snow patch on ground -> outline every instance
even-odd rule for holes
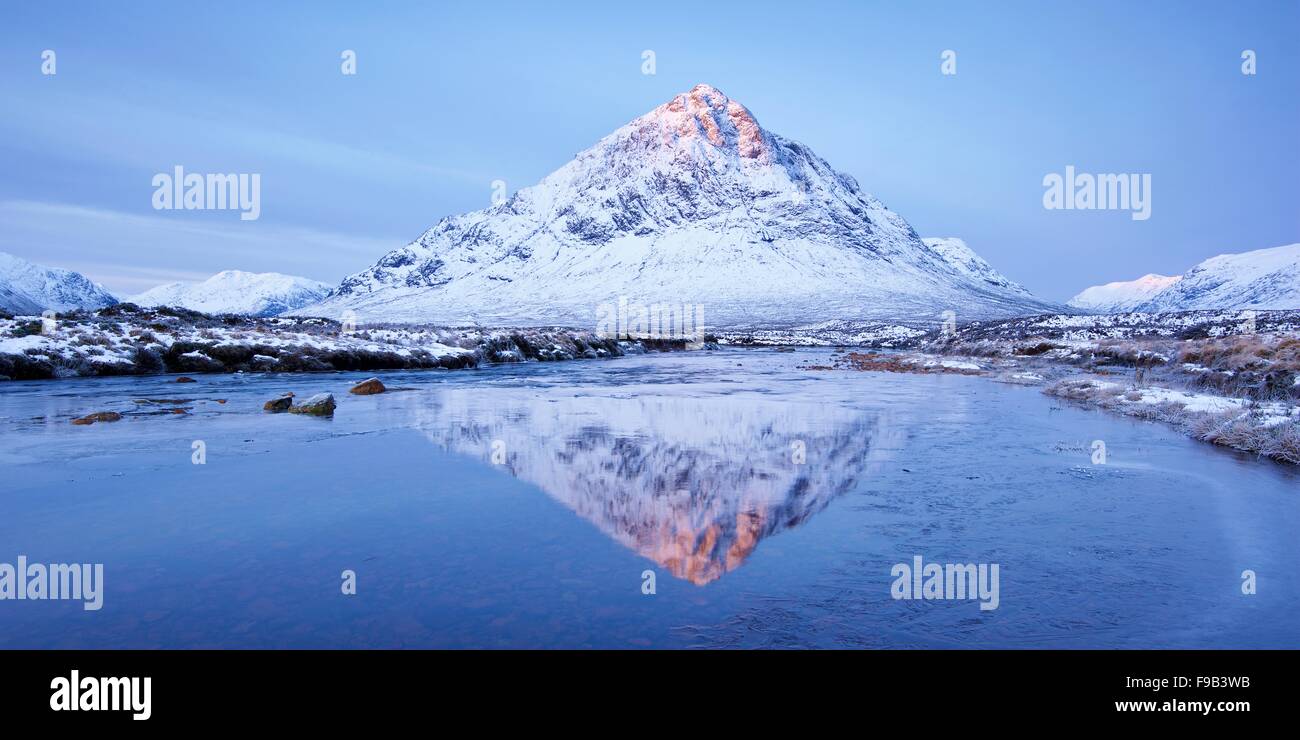
[[[1239,410],[1246,404],[1245,400],[1215,395],[1164,388],[1142,388],[1131,391],[1141,396],[1135,401],[1121,396],[1121,402],[1132,402],[1148,404],[1173,403],[1181,404],[1189,411],[1204,413],[1219,413],[1232,410]]]

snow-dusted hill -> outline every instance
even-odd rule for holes
[[[1201,262],[1179,277],[1148,275],[1135,281],[1111,283],[1086,289],[1068,302],[1074,307],[1111,313],[1134,312],[1152,313],[1225,309],[1283,310],[1300,308],[1300,243],[1271,248],[1217,256]]]
[[[745,107],[710,86],[700,85],[620,128],[535,185],[486,210],[444,218],[414,242],[385,256],[369,269],[348,278],[325,300],[298,313],[336,317],[353,310],[359,322],[412,321],[454,324],[589,326],[597,322],[598,307],[625,297],[630,303],[702,306],[706,327],[787,326],[841,319],[900,319],[938,323],[941,311],[955,310],[960,320],[1062,310],[1009,283],[957,241],[926,245],[907,222],[803,145],[763,129]]]
[[[0,309],[16,315],[39,315],[45,310],[68,311],[80,308],[89,309],[101,308],[117,303],[117,299],[105,289],[78,273],[63,269],[41,266],[0,251]]]
[[[1228,308],[1235,309],[1279,310],[1300,308],[1300,243],[1272,248],[1217,256],[1203,261],[1186,272],[1179,281],[1135,309],[1144,312],[1155,312]]]
[[[1149,300],[1155,295],[1180,280],[1182,276],[1163,276],[1155,274],[1148,274],[1132,281],[1119,281],[1087,288],[1068,301],[1068,305],[1080,309],[1110,313],[1118,313],[1132,311],[1136,307]]]
[[[176,306],[212,314],[229,313],[253,316],[274,316],[320,300],[329,293],[331,285],[305,278],[274,273],[252,273],[228,269],[198,283],[176,282],[162,285],[126,300],[144,307],[165,306]]]

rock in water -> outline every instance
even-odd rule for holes
[[[323,393],[312,396],[300,404],[293,406],[287,409],[292,413],[322,416],[333,416],[336,405],[333,395],[328,393]]]
[[[78,425],[89,425],[98,422],[113,422],[118,421],[123,417],[117,412],[107,411],[105,412],[97,412],[72,420],[72,423]]]
[[[290,392],[268,401],[264,405],[264,411],[276,413],[288,411],[291,408],[294,394]]]
[[[194,379],[187,376],[181,376],[176,378],[175,382],[180,383],[193,383],[197,382]]]
[[[377,378],[372,377],[357,384],[350,389],[350,393],[360,395],[368,395],[382,393],[386,391],[384,384]]]

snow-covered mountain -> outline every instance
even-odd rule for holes
[[[15,315],[40,315],[45,310],[68,311],[81,308],[92,309],[113,305],[119,301],[101,286],[78,273],[64,269],[47,267],[32,263],[7,253],[0,252],[0,309]]]
[[[413,321],[453,324],[589,326],[596,322],[598,307],[626,298],[630,303],[702,306],[706,327],[785,326],[839,319],[938,321],[941,311],[955,310],[960,320],[1062,310],[1005,280],[957,241],[926,245],[906,221],[801,144],[763,129],[745,107],[708,85],[699,85],[613,132],[537,184],[486,210],[444,218],[410,245],[389,253],[368,269],[344,280],[328,299],[298,313],[338,317],[351,310],[360,322]]]
[[[1165,276],[1154,274],[1148,274],[1132,281],[1118,281],[1087,288],[1069,300],[1067,305],[1077,308],[1108,313],[1118,313],[1131,311],[1161,291],[1180,280],[1182,276]]]
[[[1203,261],[1186,272],[1178,282],[1157,294],[1136,309],[1145,312],[1216,309],[1220,308],[1269,310],[1300,308],[1300,243],[1234,254],[1221,255]]]
[[[1169,278],[1152,275],[1127,283],[1113,283],[1086,289],[1069,302],[1071,306],[1113,313],[1132,311],[1150,313],[1199,310],[1234,309],[1275,310],[1300,309],[1300,243],[1271,248],[1216,256],[1199,263],[1181,276]]]
[[[213,314],[228,313],[256,316],[273,316],[319,301],[327,295],[331,288],[328,284],[300,277],[273,273],[253,273],[227,269],[199,283],[176,282],[161,285],[126,300],[141,306],[176,306]]]

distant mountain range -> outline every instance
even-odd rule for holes
[[[1182,276],[1163,276],[1152,273],[1131,281],[1118,281],[1088,288],[1072,298],[1067,304],[1072,307],[1109,313],[1129,312],[1149,300],[1156,294],[1180,280]]]
[[[1111,283],[1086,289],[1070,300],[1068,305],[1079,309],[1109,313],[1134,312],[1153,313],[1221,309],[1246,309],[1267,310],[1300,309],[1300,243],[1278,247],[1213,257],[1198,264],[1180,276],[1147,275],[1133,281]]]
[[[344,280],[329,298],[298,313],[337,317],[353,311],[361,323],[382,321],[498,325],[593,325],[599,307],[625,297],[633,303],[701,306],[708,327],[799,325],[836,319],[939,321],[941,312],[953,310],[960,320],[1059,311],[1064,307],[1035,297],[997,273],[957,239],[923,241],[909,224],[805,146],[764,129],[745,107],[708,85],[698,85],[613,132],[538,183],[485,210],[444,218],[412,243],[383,257],[373,266]]]
[[[253,273],[236,270],[225,270],[199,283],[177,282],[165,284],[125,300],[144,307],[175,306],[210,313],[233,313],[254,316],[274,316],[322,300],[332,289],[328,284],[304,278],[276,273]]]
[[[186,308],[211,314],[232,313],[253,316],[273,316],[322,300],[331,290],[328,284],[300,277],[271,273],[254,273],[228,269],[198,283],[178,282],[164,284],[143,293],[122,299],[146,307],[168,306]],[[63,312],[79,309],[93,310],[119,303],[119,298],[77,272],[35,264],[6,253],[0,253],[0,309],[14,315],[39,315],[48,310]]]
[[[41,266],[0,251],[0,309],[15,315],[39,315],[48,310],[62,312],[82,308],[101,308],[119,302],[110,292],[79,273],[64,269]]]

